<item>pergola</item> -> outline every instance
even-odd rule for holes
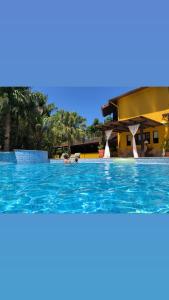
[[[139,128],[141,139],[141,154],[145,153],[144,152],[144,144],[143,133],[144,129],[152,127],[160,126],[164,125],[163,124],[159,122],[142,116],[139,116],[137,117],[125,120],[119,121],[111,121],[104,124],[99,128],[105,131],[110,129],[114,132],[122,133],[123,132],[129,132],[129,126],[139,124]]]

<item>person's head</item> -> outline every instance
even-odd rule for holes
[[[64,154],[64,159],[68,159],[69,157],[67,153]]]
[[[78,157],[75,157],[75,162],[78,162]]]

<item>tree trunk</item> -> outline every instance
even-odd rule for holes
[[[9,111],[6,116],[5,125],[5,136],[4,149],[5,151],[9,151],[10,149],[10,140],[11,124],[11,116]]]
[[[71,154],[71,143],[68,139],[68,152],[70,156]]]

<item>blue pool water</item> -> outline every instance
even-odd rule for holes
[[[0,163],[0,212],[3,213],[95,213],[169,213],[169,181],[168,177],[169,171],[169,164],[158,165],[154,164],[150,165],[139,165],[132,163],[108,163],[85,163],[66,165],[61,163],[51,164],[50,163],[22,165]]]

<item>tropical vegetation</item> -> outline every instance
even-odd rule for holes
[[[49,133],[48,138],[48,140],[50,135],[51,135],[50,139],[54,145],[59,145],[65,142],[66,143],[68,147],[68,151],[70,152],[71,145],[76,141],[81,141],[85,138],[86,128],[86,119],[80,116],[75,112],[70,112],[62,110],[58,110],[58,111],[47,119],[47,126]]]
[[[99,128],[100,123],[98,119],[94,119],[93,123],[88,127],[86,123],[86,119],[74,112],[70,112],[59,109],[52,103],[48,104],[48,97],[42,93],[38,92],[32,91],[30,87],[0,87],[0,149],[6,151],[10,151],[14,149],[43,149],[48,150],[51,156],[56,146],[66,143],[68,146],[69,151],[72,144],[76,141],[84,141],[87,139],[98,137],[102,138],[102,133]]]

